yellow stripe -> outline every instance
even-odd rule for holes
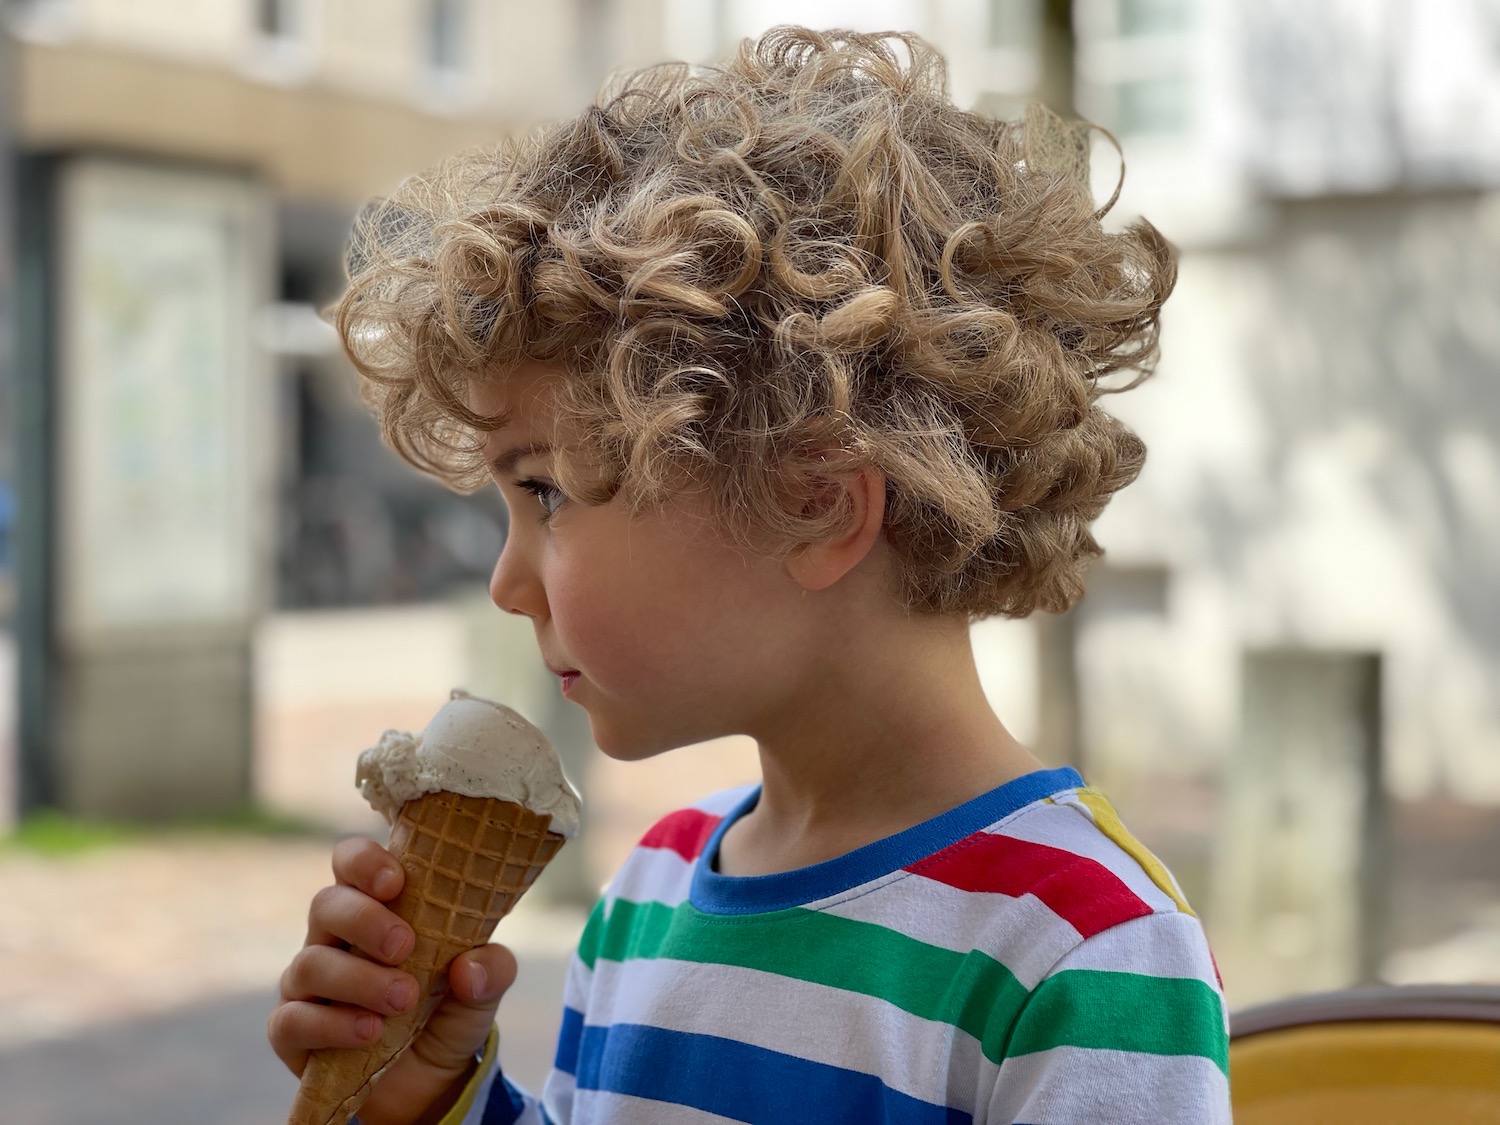
[[[483,1078],[494,1068],[498,1043],[498,1027],[492,1027],[487,1038],[482,1058],[454,1106],[442,1118],[438,1125],[460,1125],[472,1106]]]
[[[1090,811],[1098,828],[1113,842],[1133,858],[1143,869],[1161,891],[1173,900],[1181,912],[1196,917],[1195,913],[1177,889],[1165,868],[1155,856],[1129,833],[1103,794],[1090,788],[1081,788],[1076,791],[1079,799]]]

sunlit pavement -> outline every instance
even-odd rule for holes
[[[247,1125],[283,1119],[295,1085],[265,1043],[265,1022],[273,1004],[276,978],[302,941],[309,898],[328,878],[329,841],[204,837],[114,845],[71,858],[0,854],[0,1012],[0,1090],[4,1090],[3,1120],[36,1125],[118,1125],[122,1123]],[[524,900],[496,934],[516,951],[523,973],[501,1011],[504,1065],[524,1084],[538,1087],[552,1056],[566,962],[583,924],[583,913]]]

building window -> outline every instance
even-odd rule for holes
[[[255,0],[256,30],[267,39],[289,41],[303,40],[307,32],[306,14],[300,0]]]
[[[1037,0],[989,0],[987,20],[987,36],[988,46],[993,49],[1031,50],[1036,47],[1039,29],[1039,13]]]
[[[1195,67],[1194,0],[1076,0],[1074,24],[1078,45],[1076,73],[1081,112],[1122,135],[1178,141],[1194,131]]]
[[[578,24],[578,49],[576,57],[579,78],[583,88],[591,97],[609,72],[615,61],[614,47],[617,42],[616,7],[615,0],[577,0],[576,13]],[[714,9],[714,35],[722,34],[724,11],[717,4]]]
[[[427,63],[430,72],[437,78],[452,80],[463,76],[469,71],[467,46],[472,32],[468,0],[428,0],[426,33]]]
[[[1190,20],[1190,0],[1118,0],[1117,14],[1119,34],[1126,37],[1179,33],[1187,30]]]
[[[75,30],[79,14],[74,0],[0,0],[0,33],[8,31],[23,39],[45,41],[66,39]]]
[[[308,81],[314,74],[317,58],[318,21],[321,0],[250,0],[242,10],[246,12],[249,25],[248,53],[245,62],[248,71],[258,79],[276,84],[297,84]]]
[[[1191,126],[1190,103],[1190,83],[1183,76],[1161,76],[1121,82],[1116,88],[1116,125],[1123,135],[1167,135],[1185,133]]]

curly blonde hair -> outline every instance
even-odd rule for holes
[[[833,533],[848,519],[849,499],[830,476],[872,464],[886,475],[892,594],[910,611],[968,618],[1065,610],[1082,595],[1085,568],[1102,551],[1089,530],[1111,495],[1134,479],[1145,461],[1142,441],[1097,406],[1105,374],[1128,368],[1147,376],[1156,360],[1160,308],[1176,282],[1175,252],[1149,222],[1106,233],[1077,162],[1045,156],[1044,134],[1068,138],[1067,127],[1043,111],[1009,123],[957,109],[947,97],[944,60],[918,36],[776,27],[713,69],[670,63],[617,77],[579,117],[445,162],[362,212],[350,243],[350,286],[336,307],[336,322],[387,439],[408,461],[462,489],[483,481],[482,435],[506,422],[471,410],[467,392],[525,359],[559,365],[566,373],[555,408],[587,454],[588,474],[566,456],[553,461],[558,485],[571,497],[594,505],[622,493],[636,511],[687,487],[707,489],[731,542],[774,557]]]

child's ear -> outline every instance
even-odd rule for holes
[[[846,525],[831,538],[801,545],[785,564],[789,576],[805,590],[822,590],[831,586],[866,558],[876,543],[884,523],[886,479],[882,471],[872,466],[866,466],[856,471],[833,475],[827,478],[850,497],[851,513]]]

